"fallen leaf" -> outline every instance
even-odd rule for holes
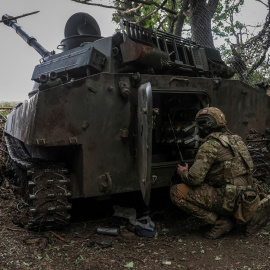
[[[33,239],[25,239],[22,241],[26,244],[30,244],[28,245],[32,244],[35,244],[39,242],[40,240],[40,238],[35,238]]]
[[[133,268],[134,267],[134,263],[132,262],[127,263],[124,267],[129,268]]]

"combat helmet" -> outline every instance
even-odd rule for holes
[[[195,119],[198,124],[200,131],[205,134],[203,135],[207,135],[214,129],[220,128],[224,127],[227,128],[227,124],[224,113],[219,109],[215,107],[207,107],[202,109],[196,114],[196,115]]]

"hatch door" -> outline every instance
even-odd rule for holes
[[[148,205],[150,200],[151,186],[151,174],[152,152],[152,92],[151,85],[149,82],[140,86],[138,90],[138,146],[137,150],[138,168],[139,181],[143,199],[146,205]]]

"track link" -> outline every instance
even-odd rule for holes
[[[64,174],[68,171],[60,164],[45,164],[27,171],[28,179],[28,186],[29,222],[27,226],[28,229],[39,230],[58,229],[69,224],[70,216],[68,212],[71,208],[71,204],[68,203],[68,197],[72,196],[68,189],[69,180]]]
[[[37,231],[46,230],[59,229],[69,224],[70,217],[69,210],[71,209],[71,205],[68,200],[71,195],[69,188],[70,179],[66,176],[68,172],[64,164],[49,161],[30,157],[22,142],[8,135],[5,135],[6,144],[9,155],[12,160],[16,173],[18,179],[16,184],[21,187],[25,200],[27,208],[25,212],[25,216],[20,219],[24,220],[23,225],[29,230],[33,230]]]
[[[2,172],[6,165],[8,153],[6,147],[4,139],[4,128],[6,120],[6,118],[0,111],[0,174],[3,179]],[[1,181],[1,179],[0,178],[0,183]]]

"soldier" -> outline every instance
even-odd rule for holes
[[[170,192],[171,200],[175,204],[181,209],[192,215],[201,219],[205,222],[213,225],[210,231],[205,233],[204,237],[211,239],[216,239],[232,230],[234,222],[247,224],[247,234],[252,233],[267,221],[266,209],[270,203],[268,197],[260,201],[260,197],[256,186],[252,177],[253,163],[247,148],[241,137],[232,134],[228,129],[224,114],[218,108],[212,107],[208,107],[199,111],[196,116],[196,120],[199,128],[200,135],[204,140],[196,156],[194,163],[188,171],[188,163],[184,166],[178,165],[175,175],[172,179],[172,184]]]

